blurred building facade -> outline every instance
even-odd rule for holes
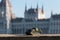
[[[51,11],[51,17],[47,19],[45,17],[43,6],[41,7],[43,8],[39,8],[37,3],[37,7],[35,8],[33,8],[27,9],[27,5],[25,5],[25,7],[24,18],[19,18],[15,17],[15,16],[12,11],[12,7],[9,1],[10,0],[1,0],[0,5],[0,34],[25,34],[25,33],[28,29],[37,28],[41,29],[42,30],[42,34],[60,34],[60,14],[56,15],[58,14],[54,15],[53,14]]]

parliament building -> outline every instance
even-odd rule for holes
[[[27,9],[27,5],[25,5],[25,7],[24,18],[20,18],[16,17],[12,11],[12,8],[10,3],[9,0],[1,0],[0,5],[0,34],[25,34],[25,33],[28,29],[37,28],[41,29],[42,30],[42,34],[60,34],[60,14],[53,14],[53,12],[51,12],[51,17],[49,18],[45,18],[45,16],[43,6],[41,7],[43,8],[39,8],[37,3],[37,7],[35,8],[31,8]]]

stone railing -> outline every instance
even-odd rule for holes
[[[34,35],[23,35],[17,34],[13,35],[9,34],[11,35],[7,34],[0,34],[0,40],[60,40],[60,34],[46,34]]]

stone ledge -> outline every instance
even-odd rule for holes
[[[60,36],[60,34],[39,34],[29,35],[17,34],[0,34],[0,37],[35,37],[46,36]]]
[[[17,34],[0,34],[0,40],[60,40],[60,34],[41,34],[38,36],[39,35],[35,35],[33,36],[34,35],[29,35]]]

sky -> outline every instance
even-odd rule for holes
[[[45,16],[46,18],[50,18],[51,14],[51,11],[53,11],[53,14],[60,14],[60,0],[10,0],[10,2],[12,6],[12,10],[13,12],[16,16],[17,17],[24,17],[25,4],[26,4],[28,9],[31,8],[32,5],[32,8],[36,8],[38,2],[39,8],[43,8],[42,7],[43,4]]]

